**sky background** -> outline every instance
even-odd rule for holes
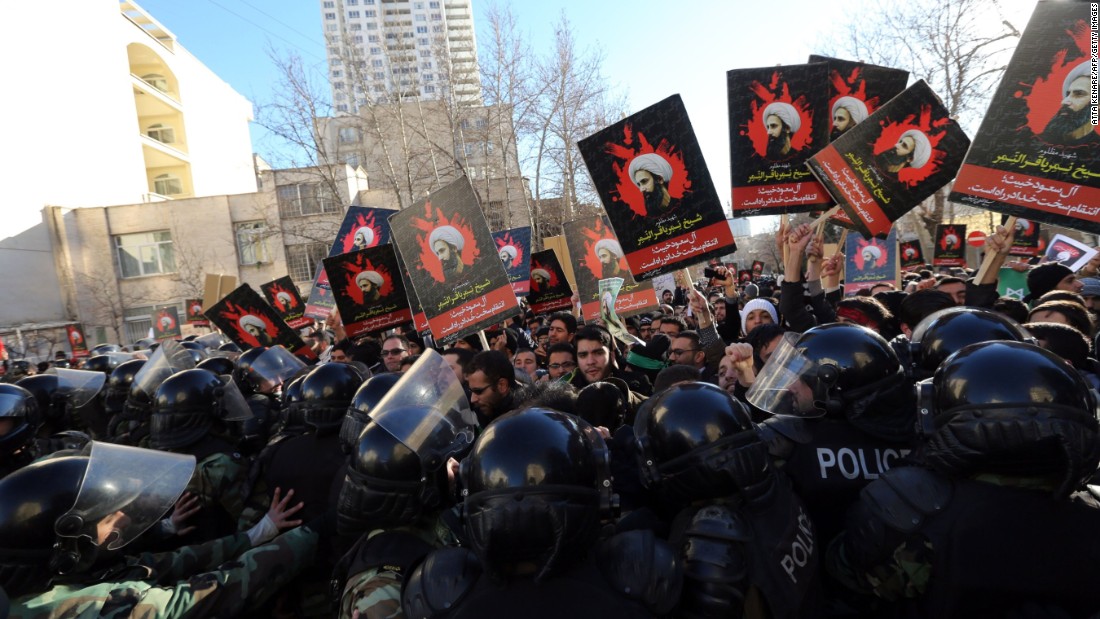
[[[511,3],[520,29],[536,54],[553,48],[553,27],[564,13],[571,23],[579,50],[601,50],[605,57],[603,71],[610,84],[625,94],[631,113],[677,93],[682,96],[716,188],[724,202],[730,185],[726,82],[726,70],[805,62],[809,54],[826,52],[830,37],[840,30],[846,15],[859,15],[866,0],[842,3],[801,0],[753,3],[729,0],[683,0],[677,3],[648,0],[524,0]],[[141,6],[179,39],[180,44],[255,105],[268,100],[280,78],[269,52],[295,51],[323,77],[327,72],[319,0],[137,0]],[[988,0],[991,23],[1007,19],[1022,31],[1035,1],[1028,0]],[[489,0],[473,0],[476,33],[480,40],[488,37],[485,15]],[[262,155],[273,148],[262,127],[252,124],[253,148]]]

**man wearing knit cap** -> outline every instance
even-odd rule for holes
[[[853,127],[867,118],[868,112],[865,103],[857,98],[849,96],[844,96],[837,99],[832,106],[832,119],[833,123],[831,135],[831,140],[834,140]]]
[[[356,276],[355,281],[357,285],[363,293],[363,303],[369,303],[380,300],[380,288],[384,282],[382,276],[376,271],[367,270],[360,273]]]
[[[762,324],[779,324],[777,311],[772,303],[762,298],[756,298],[746,303],[740,312],[743,334],[746,335],[754,328]]]
[[[1078,279],[1083,286],[1080,292],[1085,301],[1086,308],[1095,316],[1100,313],[1100,279],[1092,277]]]
[[[678,206],[680,201],[672,198],[668,191],[668,183],[672,180],[673,174],[672,167],[666,159],[655,153],[646,153],[633,158],[628,167],[629,176],[642,193],[646,207],[647,216],[657,216],[670,212]]]
[[[789,157],[792,151],[791,136],[799,131],[801,127],[801,118],[796,108],[789,103],[779,102],[773,102],[764,108],[763,122],[768,134],[768,141],[766,153],[766,159],[781,159]]]
[[[624,277],[624,272],[620,267],[619,263],[623,256],[623,251],[620,244],[615,239],[602,239],[595,244],[595,253],[600,262],[601,268],[601,279],[613,277]]]
[[[930,141],[926,134],[918,130],[908,130],[902,134],[894,148],[886,151],[876,157],[880,168],[887,172],[896,174],[906,167],[918,169],[927,164],[931,157],[932,151]]]
[[[1050,143],[1067,146],[1075,146],[1100,143],[1099,139],[1091,122],[1090,100],[1092,87],[1090,66],[1091,61],[1086,60],[1073,68],[1063,81],[1062,94],[1064,98],[1058,110],[1048,123],[1041,135],[1042,139]]]
[[[1078,279],[1073,271],[1061,263],[1045,263],[1032,268],[1029,272],[1027,278],[1029,293],[1024,299],[1025,302],[1030,302],[1053,290],[1061,290],[1078,293],[1084,288],[1084,284]]]
[[[444,225],[433,230],[429,236],[429,244],[433,252],[437,255],[443,268],[444,277],[449,278],[463,273],[465,266],[460,259],[460,255],[464,248],[465,240],[462,235],[454,226]]]

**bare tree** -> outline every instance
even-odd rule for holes
[[[942,99],[950,114],[973,134],[1021,34],[1019,29],[999,14],[1000,6],[997,0],[916,0],[909,2],[877,2],[869,11],[859,11],[834,40],[826,43],[831,53],[877,64],[909,69],[915,78],[924,79]],[[910,228],[929,243],[937,224],[954,217],[956,207],[946,200],[950,188],[944,187],[907,215]]]

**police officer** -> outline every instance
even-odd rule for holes
[[[0,478],[32,462],[39,455],[35,439],[39,421],[38,403],[32,394],[24,388],[9,384],[0,384]]]
[[[912,375],[915,380],[923,380],[931,377],[942,363],[952,354],[971,344],[992,341],[1011,341],[1035,343],[1034,338],[1014,320],[998,312],[979,308],[963,306],[949,308],[935,312],[921,321],[913,331],[909,348],[912,367]]]
[[[428,555],[406,580],[401,603],[406,617],[420,619],[431,617],[568,617],[580,619],[602,617],[649,617],[666,613],[675,605],[682,585],[682,568],[672,549],[647,530],[634,530],[598,542],[601,521],[610,517],[615,503],[608,473],[606,448],[595,430],[577,417],[547,409],[531,408],[502,415],[485,428],[462,464],[464,531],[469,547],[437,550]]]
[[[459,526],[446,510],[455,504],[449,461],[462,457],[472,445],[476,423],[457,378],[440,355],[429,350],[406,373],[380,405],[369,408],[370,419],[358,436],[341,492],[337,512],[339,533],[358,536],[358,540],[334,571],[334,593],[340,596],[340,616],[349,619],[357,612],[362,618],[389,617],[400,612],[401,587],[406,575],[429,551],[457,541],[453,530]],[[393,376],[384,374],[370,378],[358,391],[355,401],[364,406],[372,393],[391,388],[375,381]]]
[[[107,381],[104,398],[104,408],[108,418],[108,422],[105,440],[118,443],[123,442],[122,435],[129,431],[128,421],[133,421],[126,416],[125,403],[130,391],[135,376],[147,361],[143,359],[133,359],[122,363],[112,371]]]
[[[403,374],[391,373],[384,373],[370,377],[359,387],[350,403],[339,432],[341,447],[345,454],[351,454],[356,451],[360,434],[369,422],[374,408],[398,381]],[[430,384],[438,384],[433,379]],[[426,376],[424,380],[432,380]]]
[[[704,383],[682,383],[669,388],[642,407],[635,424],[643,478],[673,513],[670,542],[681,551],[685,566],[684,589],[678,609],[678,617],[733,617],[753,614],[750,608],[762,606],[767,617],[807,617],[815,615],[819,599],[818,567],[822,548],[805,505],[791,489],[789,480],[772,465],[766,444],[759,437],[747,407],[717,386]]]
[[[69,616],[125,617],[136,616],[236,616],[272,594],[312,558],[319,534],[311,528],[299,528],[268,543],[279,531],[297,524],[286,497],[269,512],[265,531],[255,530],[166,554],[123,558],[117,552],[158,521],[182,493],[195,465],[193,457],[94,442],[85,454],[38,461],[0,480],[0,585],[11,598],[11,617],[26,618]]]
[[[157,388],[150,426],[150,444],[153,448],[194,456],[198,463],[194,476],[188,486],[188,492],[198,497],[203,508],[198,515],[197,529],[189,540],[206,541],[235,532],[244,506],[243,490],[247,474],[247,463],[235,448],[228,424],[248,417],[250,413],[242,395],[228,376],[220,377],[206,370],[194,368],[173,374]]]
[[[993,342],[967,346],[946,360],[931,380],[920,385],[920,409],[926,430],[922,466],[894,468],[866,487],[848,520],[848,527],[829,556],[830,567],[855,589],[873,594],[892,604],[883,611],[895,616],[952,617],[1093,617],[1100,609],[1093,587],[1100,575],[1100,504],[1090,494],[1080,492],[1100,461],[1096,395],[1077,372],[1054,354],[1027,343]]]

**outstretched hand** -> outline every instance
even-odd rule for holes
[[[274,491],[270,509],[266,515],[277,528],[281,531],[295,527],[301,524],[303,520],[291,518],[304,507],[304,502],[299,502],[295,505],[289,506],[294,493],[293,489],[289,490],[286,495],[281,497],[281,489],[277,487]]]
[[[184,526],[187,520],[202,508],[199,497],[189,492],[185,492],[177,501],[170,517],[172,529],[177,536],[183,536],[195,530],[196,526]]]

